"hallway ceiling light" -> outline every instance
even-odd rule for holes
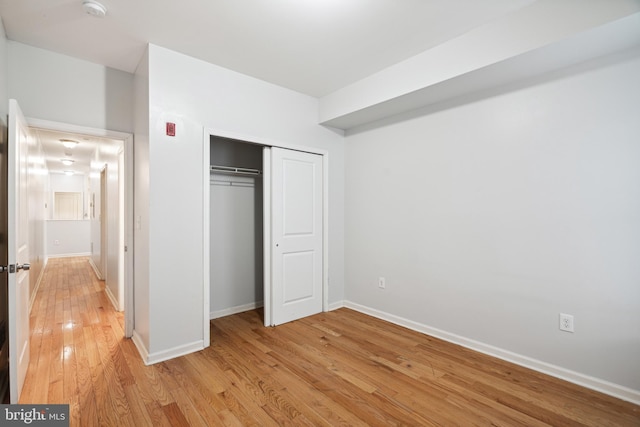
[[[71,166],[74,162],[74,160],[68,159],[61,159],[61,161],[64,165],[69,166]]]
[[[66,148],[71,149],[75,147],[79,142],[75,140],[67,139],[60,139],[60,141],[64,146]]]
[[[71,176],[75,174],[75,172],[70,170],[66,170],[65,172],[64,170],[64,174],[68,176]]]
[[[105,6],[98,2],[94,0],[84,0],[82,3],[83,10],[88,14],[95,17],[102,18],[106,15],[107,10]]]

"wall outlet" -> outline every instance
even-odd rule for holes
[[[562,313],[560,313],[559,318],[559,328],[560,330],[573,333],[574,331],[574,319],[573,315],[566,314]]]
[[[55,241],[54,239],[54,245],[60,245],[60,241],[56,239]]]
[[[378,282],[378,287],[381,289],[385,289],[386,285],[386,282],[384,277],[379,277]]]

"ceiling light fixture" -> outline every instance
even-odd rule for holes
[[[70,176],[74,175],[75,172],[70,170],[66,170],[65,172],[64,170],[64,174],[68,176]]]
[[[61,159],[61,161],[64,165],[69,166],[71,166],[74,162],[74,160],[68,159]]]
[[[100,3],[94,0],[83,0],[82,5],[83,10],[88,14],[95,17],[102,18],[106,15],[107,11],[106,7]]]
[[[60,141],[64,146],[66,148],[71,149],[75,147],[79,142],[75,140],[67,139],[60,139]]]

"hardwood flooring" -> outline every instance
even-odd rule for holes
[[[123,339],[123,314],[115,312],[85,258],[50,259],[32,313],[31,361],[21,403],[70,403],[71,426],[389,426],[400,425],[415,426],[482,425],[505,426],[640,426],[640,407],[635,405],[534,372],[344,308],[273,328],[263,328],[259,311],[252,311],[211,321],[212,347],[196,353],[151,366],[144,366],[131,340]]]

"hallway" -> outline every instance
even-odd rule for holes
[[[96,425],[98,414],[104,420],[129,413],[126,402],[122,401],[123,393],[122,386],[133,382],[126,360],[142,365],[133,343],[123,339],[123,313],[116,312],[103,291],[105,283],[97,278],[86,257],[71,258],[54,258],[49,260],[31,314],[31,359],[20,403],[70,403],[71,425]]]

